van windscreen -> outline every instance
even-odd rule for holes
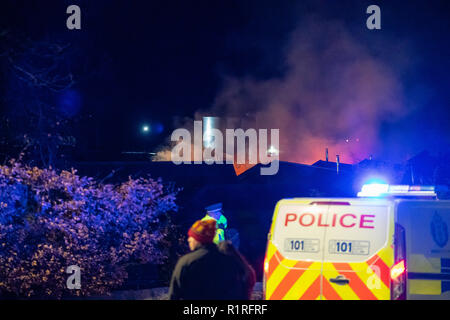
[[[388,244],[389,230],[389,206],[355,204],[347,207],[337,206],[330,206],[328,210],[327,224],[324,245],[324,262],[362,262],[366,261],[382,249]]]
[[[324,233],[325,229],[317,226],[321,224],[325,221],[327,213],[327,206],[323,206],[304,204],[291,204],[287,203],[279,206],[276,224],[273,233],[273,242],[283,256],[288,259],[297,260],[305,260],[318,261],[322,260]]]

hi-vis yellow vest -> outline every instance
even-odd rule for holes
[[[207,214],[203,219],[202,217],[202,221],[205,220],[211,219],[216,220],[216,224],[217,228],[215,238],[214,236],[213,242],[217,244],[220,242],[225,240],[225,230],[227,227],[227,221],[226,217],[222,214],[219,219],[220,220],[217,220]]]

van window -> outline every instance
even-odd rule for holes
[[[328,210],[328,214],[326,223],[324,245],[324,262],[345,262],[350,263],[367,261],[369,259],[388,244],[389,232],[389,206],[385,205],[372,205],[354,204],[350,206],[330,206]]]
[[[274,244],[278,250],[285,258],[293,260],[303,260],[322,261],[323,243],[325,228],[319,226],[326,220],[327,210],[328,206],[318,206],[306,204],[288,203],[282,203],[279,207],[272,236]]]

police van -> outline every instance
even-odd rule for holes
[[[301,198],[280,200],[276,205],[269,234],[264,265],[264,297],[271,300],[326,299],[336,300],[345,299],[383,300],[422,299],[450,299],[450,247],[448,229],[450,222],[450,201],[438,200],[433,187],[373,184],[364,186],[356,198]]]

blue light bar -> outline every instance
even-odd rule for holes
[[[393,197],[397,196],[426,197],[436,197],[435,188],[434,186],[419,186],[399,185],[377,184],[367,184],[362,187],[361,191],[356,195],[359,197]]]
[[[367,184],[362,186],[361,192],[358,193],[358,196],[373,197],[377,197],[383,194],[384,194],[388,193],[389,189],[389,185],[387,184],[382,184],[374,183],[372,184]]]

